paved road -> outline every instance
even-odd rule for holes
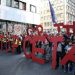
[[[0,52],[0,75],[73,75],[70,73],[66,73],[60,69],[56,70],[52,70],[49,63],[47,64],[42,65],[35,62],[33,62],[30,60],[25,59],[23,52],[21,55],[12,55],[11,53],[7,54],[4,52]]]

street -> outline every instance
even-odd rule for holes
[[[13,55],[10,53],[6,54],[5,52],[0,52],[0,75],[72,75],[72,73],[66,73],[62,70],[60,68],[56,70],[51,69],[51,67],[49,63],[47,63],[43,65],[39,64],[35,62],[31,62],[33,61],[31,60],[26,59],[23,53],[19,55]]]

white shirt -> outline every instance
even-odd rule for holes
[[[57,52],[62,52],[62,47],[61,43],[59,43],[57,48]]]

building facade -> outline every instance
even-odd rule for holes
[[[67,24],[67,23],[71,24],[75,19],[75,1],[73,0],[50,0],[51,3],[54,9],[56,17],[57,23],[62,23]],[[45,31],[51,31],[53,28],[54,30],[53,25],[50,12],[49,4],[48,0],[41,0],[42,5],[41,6],[41,12],[40,10],[41,14],[40,12],[41,16],[41,23],[43,26]]]
[[[0,32],[5,32],[3,33],[9,32],[13,34],[18,34],[18,35],[25,32],[27,26],[36,25],[40,24],[40,17],[38,5],[38,2],[34,0],[0,0]]]

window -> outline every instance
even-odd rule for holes
[[[44,16],[44,20],[46,20],[46,16]]]
[[[41,17],[41,20],[43,20],[43,17]]]
[[[0,29],[2,29],[2,22],[0,22]]]
[[[49,24],[51,23],[47,22],[47,26],[51,25]]]
[[[12,7],[19,8],[19,0],[6,0],[6,6]]]
[[[45,28],[46,26],[46,21],[44,24]]]
[[[36,6],[32,5],[30,5],[30,11],[34,13],[36,13]]]
[[[8,31],[9,32],[13,32],[13,28],[14,24],[13,22],[7,22],[8,28],[7,27]]]
[[[0,32],[6,32],[6,22],[5,22],[1,20],[0,21]]]
[[[22,2],[20,2],[20,9],[25,10],[26,10],[26,3]]]
[[[47,13],[51,11],[49,10],[47,10]]]
[[[50,23],[49,22],[45,22],[44,25],[46,27],[48,27]]]
[[[19,8],[19,1],[18,0],[14,0],[13,5],[12,3],[13,7],[18,8]]]
[[[67,10],[69,10],[69,6],[67,4]]]
[[[7,6],[11,7],[12,5],[12,0],[6,0],[6,6]]]
[[[6,0],[6,6],[12,7],[24,10],[26,10],[26,3],[24,2],[22,2],[18,0]],[[33,8],[32,9],[33,11]]]

